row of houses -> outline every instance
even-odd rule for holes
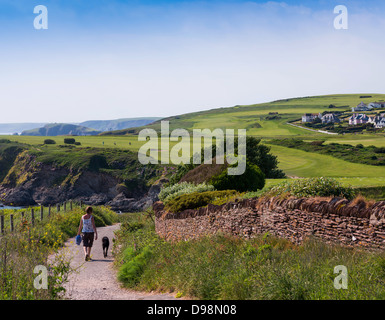
[[[354,113],[349,119],[349,125],[356,125],[370,123],[371,125],[372,123],[375,128],[385,128],[385,113],[379,115],[373,116],[368,116],[365,114],[358,114]]]
[[[303,123],[310,122],[314,122],[318,120],[316,119],[320,119],[322,123],[340,123],[341,121],[334,113],[330,113],[323,115],[320,113],[316,114],[312,114],[308,113],[309,114],[304,114],[302,117],[302,121]]]
[[[385,128],[385,113],[380,114],[375,116],[369,116],[365,114],[355,113],[349,118],[349,125],[357,125],[369,123],[372,124],[376,128]],[[317,114],[309,114],[311,113],[302,115],[302,123],[311,122],[315,122],[319,119],[323,124],[332,123],[341,123],[341,121],[335,113],[330,113],[323,115],[319,113]]]
[[[385,102],[374,102],[367,104],[366,104],[363,102],[359,103],[361,104],[356,105],[358,106],[352,108],[352,112],[358,112],[369,111],[375,109],[381,108],[385,108]]]

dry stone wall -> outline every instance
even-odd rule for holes
[[[350,246],[359,246],[375,248],[385,247],[385,201],[369,204],[364,201],[356,201],[350,202],[346,199],[336,198],[320,198],[282,199],[276,197],[268,199],[248,199],[233,203],[228,203],[220,206],[212,205],[203,208],[175,213],[166,212],[162,203],[158,202],[154,204],[156,232],[163,238],[173,241],[192,239],[207,235],[214,234],[219,232],[248,238],[268,232],[273,235],[287,239],[297,244],[302,243],[308,236],[314,236],[324,240]]]

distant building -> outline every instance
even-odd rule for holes
[[[367,106],[364,102],[361,102],[361,103],[357,105],[358,106],[352,108],[352,112],[369,111],[371,108]]]
[[[329,114],[325,114],[321,119],[322,123],[339,123],[342,121],[333,113],[327,113]]]
[[[381,108],[385,107],[385,102],[373,102],[368,104],[368,108]]]
[[[319,113],[317,114],[313,114],[307,113],[302,116],[302,122],[304,123],[309,122],[313,122],[317,119],[321,119],[322,117],[323,116]]]
[[[366,114],[353,114],[349,119],[349,125],[356,125],[361,124],[368,123],[370,119]]]
[[[380,116],[369,117],[369,119],[368,123],[372,123],[375,128],[385,128],[385,117],[382,116],[384,115],[380,115]]]

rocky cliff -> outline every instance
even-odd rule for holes
[[[166,181],[157,179],[162,171],[158,168],[153,166],[143,166],[138,162],[134,153],[120,150],[102,150],[87,148],[82,149],[76,148],[67,148],[51,150],[33,150],[28,149],[20,149],[12,164],[7,168],[0,185],[0,201],[7,205],[26,206],[39,204],[46,205],[59,203],[67,200],[82,201],[86,204],[93,205],[108,205],[114,210],[125,212],[143,210],[152,205],[157,199],[161,184]],[[153,185],[147,183],[154,180]]]

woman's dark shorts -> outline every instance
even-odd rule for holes
[[[92,247],[94,239],[94,232],[88,232],[90,233],[84,232],[82,238],[83,242],[83,246],[86,247]]]

